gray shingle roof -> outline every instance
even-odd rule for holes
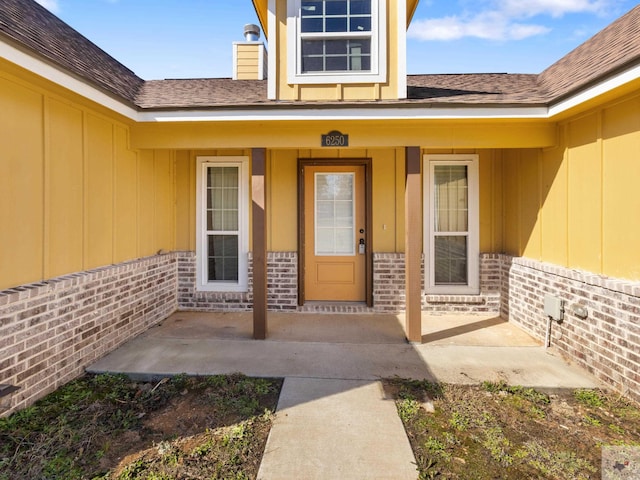
[[[292,102],[267,100],[267,81],[235,81],[227,78],[144,81],[98,47],[32,0],[0,0],[0,35],[97,86],[144,110],[157,109],[247,108],[309,105],[311,102]],[[540,74],[481,74],[411,75],[407,77],[407,100],[368,102],[351,102],[363,106],[389,104],[467,106],[544,105],[553,104],[563,97],[634,64],[640,63],[640,4]],[[313,102],[313,105],[344,106],[346,102]]]
[[[547,93],[550,99],[556,101],[573,92],[616,73],[620,70],[640,61],[640,4],[625,15],[621,17],[541,73],[539,77],[539,82],[541,86]]]
[[[375,105],[404,103],[423,104],[501,104],[537,104],[544,103],[546,96],[540,93],[536,75],[478,74],[468,75],[408,75],[408,99],[395,101],[376,101]],[[267,99],[267,82],[263,80],[250,81],[236,81],[226,78],[218,79],[163,80],[145,82],[137,98],[137,104],[144,109],[161,109],[223,107],[290,106],[301,106],[318,105],[318,102],[284,101],[274,102]],[[325,104],[334,104],[339,105],[372,103],[364,101],[360,102],[321,102]]]
[[[47,61],[61,67],[75,75],[130,103],[134,103],[139,90],[144,81],[123,65],[33,0],[0,0],[0,38],[2,34],[14,44],[35,53]]]

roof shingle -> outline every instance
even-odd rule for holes
[[[640,58],[640,4],[634,8],[545,70],[540,74],[539,79],[540,86],[545,90],[550,100],[555,101],[594,82],[616,73],[622,68],[638,62]]]
[[[0,33],[19,45],[26,48],[47,60],[92,83],[130,103],[134,103],[137,94],[144,81],[123,65],[33,0],[0,0]]]

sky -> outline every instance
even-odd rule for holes
[[[636,1],[622,0],[421,0],[408,32],[407,53],[407,73],[539,73],[636,5]],[[36,0],[64,21],[144,79],[232,77],[232,41],[243,41],[243,25],[258,22],[251,0]]]

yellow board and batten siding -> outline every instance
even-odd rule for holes
[[[288,63],[288,11],[287,0],[276,0],[276,31],[270,33],[272,39],[276,39],[277,48],[270,49],[270,55],[277,55],[273,63],[276,67],[276,72],[269,72],[276,77],[276,97],[280,100],[295,101],[348,100],[375,100],[398,99],[398,73],[400,66],[399,62],[405,62],[398,55],[398,47],[399,43],[398,34],[397,2],[407,0],[387,0],[386,26],[387,30],[387,50],[386,54],[387,72],[386,81],[375,83],[313,84],[289,84],[288,69],[294,67]]]
[[[237,42],[233,44],[235,61],[234,67],[235,71],[234,78],[238,80],[250,80],[263,79],[264,75],[260,69],[260,65],[266,66],[265,50],[263,44],[254,42],[250,43],[243,43]]]
[[[172,152],[138,154],[129,147],[130,126],[107,111],[25,72],[5,70],[0,76],[0,142],[3,147],[0,175],[0,290],[154,254],[160,249],[171,250],[175,248],[174,166]]]
[[[505,251],[514,255],[617,278],[640,280],[640,201],[640,189],[637,184],[640,177],[640,119],[637,114],[640,109],[640,96],[636,94],[592,110],[559,123],[558,144],[551,148],[528,152],[507,152],[504,163]]]

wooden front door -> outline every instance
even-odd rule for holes
[[[332,165],[322,166],[314,165],[304,167],[304,278],[305,300],[320,301],[355,301],[360,302],[366,300],[366,236],[365,167],[361,165]]]

